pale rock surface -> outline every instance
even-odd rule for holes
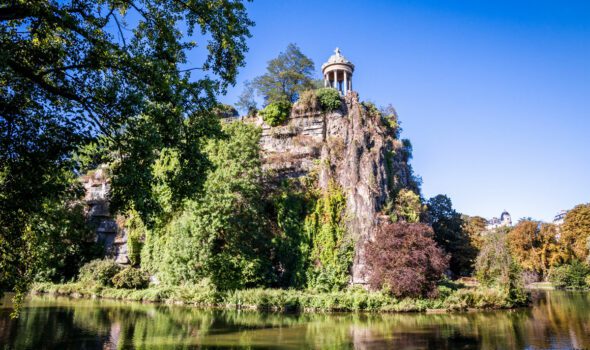
[[[262,127],[261,145],[264,169],[284,178],[305,176],[314,169],[318,169],[318,184],[320,188],[326,189],[331,180],[341,187],[346,197],[347,205],[347,229],[356,241],[355,256],[351,273],[351,284],[366,284],[364,245],[381,222],[387,218],[380,212],[392,193],[402,188],[413,188],[412,170],[402,157],[402,142],[394,138],[383,123],[380,117],[371,115],[358,100],[358,94],[350,91],[344,99],[341,110],[328,113],[317,111],[299,111],[295,105],[287,125],[275,127],[268,126],[259,118],[253,122]]]

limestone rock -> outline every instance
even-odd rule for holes
[[[358,101],[358,96],[354,91],[345,96],[341,110],[328,113],[317,111],[302,112],[295,107],[287,124],[282,126],[270,127],[259,118],[254,122],[262,127],[261,145],[264,170],[273,171],[276,177],[288,178],[304,176],[314,169],[318,170],[318,186],[325,189],[332,180],[341,187],[347,199],[347,229],[356,241],[355,256],[351,273],[351,282],[355,284],[366,284],[364,246],[374,230],[385,217],[381,212],[385,204],[396,191],[402,188],[414,187],[411,169],[403,155],[403,144],[383,122],[380,115],[374,115],[362,104]]]

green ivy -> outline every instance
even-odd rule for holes
[[[343,289],[349,283],[350,270],[354,255],[354,243],[351,236],[346,231],[344,221],[346,209],[346,199],[340,188],[332,182],[327,190],[317,201],[313,212],[306,218],[305,227],[311,242],[311,259],[308,271],[308,286],[313,289],[324,291]]]
[[[303,181],[296,179],[289,179],[282,182],[272,199],[272,203],[276,217],[272,218],[277,224],[278,231],[273,238],[273,247],[278,258],[276,265],[281,266],[278,278],[278,286],[285,287],[304,288],[307,283],[307,272],[311,251],[309,235],[305,228],[305,219],[309,213],[315,206],[315,191]]]

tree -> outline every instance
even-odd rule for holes
[[[267,71],[264,75],[258,77],[253,80],[253,86],[264,99],[266,104],[279,101],[286,101],[292,103],[296,102],[300,93],[305,90],[314,88],[313,79],[314,65],[313,61],[303,54],[297,45],[290,43],[285,51],[280,53],[278,57],[268,62]]]
[[[430,219],[434,232],[434,239],[446,252],[450,254],[450,268],[453,274],[461,276],[470,275],[473,269],[474,260],[477,255],[477,250],[473,245],[469,235],[463,229],[464,223],[460,214],[453,209],[451,199],[445,195],[438,195],[428,200],[427,204]]]
[[[400,297],[435,297],[437,293],[436,285],[448,267],[448,258],[440,248],[438,248],[433,238],[433,230],[425,224],[395,223],[385,225],[376,232],[374,239],[368,242],[366,248],[366,258],[368,271],[370,272],[369,281],[371,288],[376,290],[386,288],[394,295]]]
[[[218,131],[217,123],[208,111],[216,104],[215,95],[234,83],[238,68],[243,65],[249,28],[252,24],[241,1],[171,0],[78,1],[10,1],[0,5],[0,213],[0,267],[0,286],[2,290],[14,289],[21,295],[26,289],[35,265],[27,249],[29,220],[42,210],[43,203],[59,198],[69,187],[52,175],[75,169],[71,154],[80,147],[99,139],[106,143],[101,149],[113,162],[113,208],[134,208],[146,219],[159,209],[149,195],[151,184],[150,170],[161,148],[177,149],[182,165],[190,165],[190,172],[180,172],[176,178],[168,178],[177,197],[199,189],[209,164],[195,141]],[[202,66],[186,67],[188,52],[197,46],[191,39],[195,30],[209,39],[204,48]],[[210,73],[195,81],[190,75],[195,68]],[[186,29],[188,36],[181,35],[180,26]]]
[[[589,256],[589,251],[587,245],[588,241],[590,238],[590,203],[578,205],[568,212],[561,227],[561,239],[571,259],[576,258],[584,262]]]
[[[516,260],[521,266],[523,269],[531,271],[540,272],[542,271],[537,251],[538,245],[537,237],[539,233],[539,223],[534,221],[522,220],[507,234],[507,241],[511,252]]]
[[[244,82],[244,88],[242,92],[239,97],[238,102],[235,104],[238,108],[249,116],[253,114],[257,109],[257,104],[255,98],[255,89],[252,83],[248,80]]]
[[[507,239],[511,252],[516,260],[523,269],[537,273],[546,278],[548,274],[550,267],[555,265],[561,261],[562,257],[557,240],[557,226],[550,224],[541,224],[536,221],[522,220],[508,233]]]
[[[518,265],[513,259],[510,253],[505,234],[498,232],[494,232],[487,234],[483,245],[476,259],[475,268],[477,278],[482,285],[486,287],[497,288],[504,292],[508,300],[514,304],[522,304],[527,298],[524,288],[524,283]]]
[[[220,290],[262,286],[271,281],[270,246],[271,240],[268,234],[262,203],[262,172],[259,149],[260,129],[252,125],[236,122],[223,125],[224,135],[222,139],[210,139],[203,149],[215,167],[208,172],[202,193],[194,193],[181,210],[169,209],[171,218],[147,233],[141,257],[142,267],[157,276],[165,284],[194,284],[207,280]],[[176,169],[176,155],[170,154],[171,160],[162,162],[161,172],[165,173]],[[170,196],[170,189],[163,184],[158,190],[161,200],[166,201]]]
[[[485,218],[478,216],[474,216],[462,215],[463,225],[463,231],[469,235],[471,243],[477,250],[481,249],[482,243],[483,245],[482,233],[486,231],[487,220]]]

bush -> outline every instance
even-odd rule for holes
[[[112,282],[113,286],[117,288],[136,289],[143,289],[148,287],[149,283],[149,275],[145,272],[137,268],[131,267],[127,267],[119,272],[112,278]]]
[[[590,286],[587,282],[590,280],[590,268],[583,263],[575,259],[571,264],[558,266],[551,269],[549,273],[549,280],[553,283],[556,288],[565,289],[584,289]]]
[[[259,113],[267,124],[271,126],[277,126],[282,124],[286,122],[289,116],[291,108],[291,104],[286,101],[276,101],[278,102],[273,102],[268,105],[262,110]]]
[[[306,90],[300,94],[299,99],[295,105],[295,107],[300,113],[310,111],[314,111],[319,110],[320,106],[319,100],[316,94],[316,90]]]
[[[433,231],[429,226],[422,224],[396,223],[387,225],[377,232],[373,241],[368,242],[366,248],[366,256],[368,271],[373,271],[369,277],[369,283],[373,290],[387,289],[394,295],[398,297],[434,297],[438,294],[437,283],[443,276],[444,271],[448,268],[449,259],[436,244],[433,238]]]
[[[321,88],[316,91],[317,100],[318,99],[323,110],[328,112],[336,110],[341,107],[341,101],[339,93],[336,89],[332,88]]]
[[[104,260],[97,259],[90,262],[81,267],[79,274],[79,281],[92,284],[97,284],[101,286],[112,286],[112,279],[116,274],[120,272],[121,266],[117,264],[114,260],[108,259],[102,259]]]

